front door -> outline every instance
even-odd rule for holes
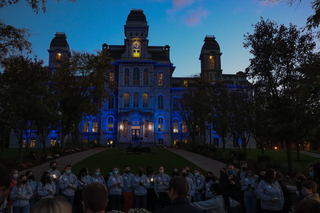
[[[132,129],[132,141],[139,141],[140,139],[139,140],[140,136],[140,129]]]

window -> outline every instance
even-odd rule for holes
[[[163,132],[164,131],[163,124],[163,119],[164,118],[160,117],[158,119],[158,132]]]
[[[51,137],[50,144],[51,146],[55,146],[56,144],[56,138],[54,136],[52,139]]]
[[[129,85],[129,70],[127,67],[124,72],[124,85]]]
[[[133,99],[134,99],[133,107],[139,107],[139,94],[138,93],[134,93]]]
[[[148,106],[148,95],[149,94],[145,93],[143,95],[143,108],[147,108]]]
[[[213,55],[210,55],[209,59],[210,57],[210,69],[215,69],[215,59]]]
[[[114,98],[113,94],[110,94],[108,98],[108,109],[114,109]]]
[[[128,137],[128,121],[125,121],[124,124],[124,137]]]
[[[30,140],[30,147],[35,147],[35,138],[33,136]]]
[[[158,87],[162,87],[163,85],[163,74],[164,73],[160,72],[158,74]]]
[[[93,144],[97,144],[97,140],[95,139],[92,140]]]
[[[89,132],[89,119],[87,118],[84,119],[83,132]]]
[[[24,137],[23,142],[23,148],[27,147],[26,146],[26,139]]]
[[[161,145],[163,144],[163,139],[161,138],[158,139],[158,144]]]
[[[143,85],[148,85],[148,69],[144,69],[143,74]]]
[[[114,127],[113,121],[113,117],[108,117],[108,131],[113,131],[113,125]]]
[[[174,119],[173,122],[173,131],[174,133],[178,133],[179,131],[179,124],[178,119]]]
[[[179,140],[178,139],[174,139],[174,145],[176,145],[177,144]]]
[[[129,93],[125,93],[124,96],[124,107],[127,108],[128,108],[130,103],[129,99],[130,99]]]
[[[55,59],[56,57],[56,61],[57,61],[61,60],[61,53],[59,53],[61,52],[57,53]]]
[[[184,80],[183,85],[184,87],[188,87],[188,80]]]
[[[220,147],[219,146],[219,138],[213,138],[214,146]]]
[[[182,133],[186,133],[187,131],[187,127],[185,123],[186,122],[182,122],[181,124],[182,128]]]
[[[109,75],[110,82],[114,82],[114,72],[110,72]]]
[[[187,143],[187,140],[185,139],[181,142],[186,143]]]
[[[178,99],[179,98],[175,97],[173,99],[173,111],[178,111]]]
[[[133,57],[135,57],[139,58],[140,56],[140,50],[133,50]]]
[[[108,138],[107,145],[112,145],[113,143],[113,139],[112,138]]]
[[[148,123],[146,120],[144,123],[144,137],[148,137]]]
[[[98,122],[97,118],[94,118],[92,122],[92,132],[98,132]]]
[[[158,109],[163,109],[163,97],[164,96],[160,95],[158,97]]]
[[[139,68],[135,67],[133,70],[133,85],[140,85],[140,72]]]

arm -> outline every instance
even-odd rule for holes
[[[157,187],[158,189],[158,180],[155,176],[154,178],[154,188],[155,194],[158,194]]]
[[[39,182],[38,188],[37,192],[38,190],[38,195],[39,195],[43,197],[48,195],[49,193],[48,192],[42,184],[42,182]],[[51,184],[54,185],[56,184]]]
[[[112,178],[111,177],[113,176],[110,176],[107,182],[107,187],[109,188],[113,188],[114,187],[113,184]]]
[[[132,181],[131,186],[132,184],[132,188],[136,189],[139,185],[139,180],[138,182],[136,178],[133,178]]]
[[[10,194],[10,199],[15,200],[19,199],[18,198],[19,193],[18,190],[17,186],[14,186]]]
[[[246,182],[245,183],[245,179],[244,177],[241,181],[241,189],[242,191],[246,191],[248,188],[247,189],[248,186]]]
[[[29,200],[32,196],[33,194],[31,185],[30,184],[27,186],[25,186],[27,190],[26,196],[25,194],[22,199],[27,200]]]
[[[72,181],[74,191],[78,186],[78,180],[76,176],[74,174],[73,176],[73,180]]]
[[[213,198],[210,199],[205,201],[203,201],[191,203],[190,204],[195,207],[201,210],[213,210],[217,207],[218,201],[217,199]]]
[[[144,188],[148,188],[150,186],[150,182],[148,181],[148,177],[146,176],[144,176],[143,184]]]
[[[200,178],[200,184],[199,182],[198,187],[199,189],[197,190],[204,190],[205,188],[205,179],[202,175]]]
[[[62,175],[59,180],[59,184],[58,185],[61,190],[62,188],[62,190],[67,188],[67,183],[64,182],[63,177]]]
[[[259,184],[258,189],[258,196],[259,196],[261,200],[268,201],[272,201],[270,200],[274,199],[269,196],[265,195],[264,191],[266,186],[264,182],[265,181],[261,181]]]

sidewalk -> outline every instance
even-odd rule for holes
[[[300,155],[301,154],[309,156],[316,158],[319,158],[320,160],[320,154],[310,152],[304,151],[300,151]]]
[[[202,169],[206,171],[212,171],[215,177],[220,177],[220,169],[226,167],[226,164],[198,154],[184,150],[175,148],[169,148],[168,150],[188,160],[196,165]],[[240,170],[236,168],[235,167],[234,172],[235,174]]]
[[[68,155],[60,158],[54,159],[53,160],[57,162],[59,171],[64,170],[64,166],[68,164],[73,165],[82,160],[90,156],[98,153],[107,149],[103,148],[99,148],[97,149],[92,149],[85,151]],[[36,181],[40,181],[42,175],[45,170],[46,172],[49,168],[50,170],[49,163],[51,162],[47,162],[47,163],[34,167],[24,170],[19,172],[19,175],[25,174],[29,170],[33,172]]]

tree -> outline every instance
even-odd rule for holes
[[[292,24],[288,27],[276,23],[269,20],[265,20],[261,17],[261,21],[254,25],[254,33],[245,35],[244,48],[251,48],[250,53],[254,56],[250,60],[250,64],[246,71],[251,79],[254,86],[255,97],[266,101],[263,103],[270,116],[270,124],[274,131],[271,133],[274,138],[286,143],[289,172],[292,172],[291,145],[299,136],[301,128],[308,128],[307,121],[302,117],[316,111],[312,109],[317,105],[316,96],[318,99],[318,91],[312,92],[312,86],[302,83],[309,78],[312,83],[318,80],[316,76],[306,75],[306,71],[301,69],[302,64],[310,64],[314,57],[315,42],[313,40],[311,33],[308,32],[303,34]]]

